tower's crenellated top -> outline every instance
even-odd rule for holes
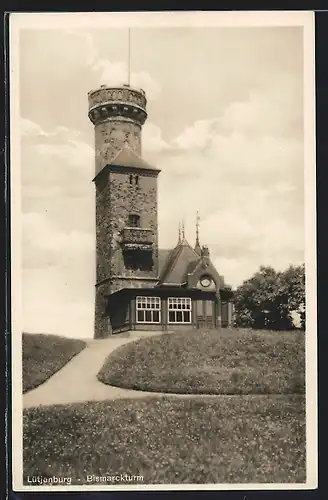
[[[134,88],[128,85],[118,86],[112,86],[102,85],[99,89],[88,91],[89,111],[88,116],[94,125],[107,121],[115,120],[119,120],[131,122],[141,127],[145,122],[147,118],[147,113],[146,109],[147,101],[144,90]]]

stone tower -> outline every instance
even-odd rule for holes
[[[158,234],[157,211],[157,177],[160,170],[146,163],[142,158],[141,129],[147,118],[145,91],[125,85],[121,87],[111,87],[103,86],[88,93],[89,107],[89,117],[95,128],[95,176],[94,180],[96,191],[96,282],[95,305],[95,338],[103,338],[111,333],[110,314],[107,308],[107,296],[125,288],[152,288],[158,280]]]

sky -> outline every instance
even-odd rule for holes
[[[172,248],[177,242],[179,220],[184,219],[187,240],[194,246],[196,213],[199,209],[201,243],[209,246],[212,261],[227,283],[236,288],[262,265],[270,265],[277,269],[304,262],[304,164],[303,121],[303,50],[302,27],[212,27],[138,28],[131,29],[131,85],[144,88],[148,101],[148,119],[142,131],[143,158],[161,169],[158,185],[160,248]],[[94,130],[87,116],[88,107],[87,92],[103,84],[113,85],[127,83],[128,33],[127,28],[21,30],[19,49],[19,108],[20,112],[23,280],[22,284],[23,330],[33,333],[52,333],[74,337],[93,337],[95,254]]]

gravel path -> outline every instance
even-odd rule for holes
[[[132,397],[143,397],[147,395],[145,392],[123,389],[105,385],[97,380],[97,374],[102,366],[107,356],[113,351],[119,347],[129,342],[136,340],[138,337],[125,338],[121,337],[112,337],[107,339],[87,340],[87,347],[78,354],[61,369],[41,385],[23,395],[23,407],[26,408],[42,405],[65,404],[77,402],[94,401]],[[148,393],[153,396],[155,393]]]
[[[23,408],[27,408],[60,404],[76,403],[90,401],[99,401],[132,398],[157,397],[199,398],[231,398],[236,397],[233,395],[181,394],[150,392],[121,388],[108,385],[101,383],[97,378],[98,373],[108,355],[116,349],[121,346],[142,337],[155,335],[159,333],[148,332],[138,335],[134,332],[129,335],[112,337],[105,339],[87,340],[87,347],[77,355],[61,369],[41,385],[23,395]]]
[[[97,375],[105,360],[109,354],[119,347],[129,342],[134,341],[141,337],[155,335],[159,333],[147,332],[137,335],[134,331],[131,336],[119,337],[112,337],[105,339],[87,340],[87,347],[78,354],[61,369],[41,385],[23,395],[23,407],[28,408],[42,405],[45,406],[56,404],[65,404],[92,401],[96,401],[111,400],[121,398],[133,398],[174,396],[179,397],[194,397],[189,394],[170,394],[133,390],[115,387],[104,384],[98,381]]]

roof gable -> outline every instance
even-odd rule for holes
[[[187,282],[189,287],[193,287],[197,286],[197,284],[202,275],[206,275],[211,277],[214,281],[216,285],[217,289],[224,288],[225,284],[224,281],[224,277],[219,274],[211,261],[209,257],[205,258],[201,256],[194,266],[190,266],[187,270]]]
[[[225,284],[224,277],[218,273],[208,254],[202,253],[201,257],[190,245],[184,240],[171,250],[159,250],[159,279],[158,286],[168,286],[166,285],[180,286],[184,285],[188,288],[194,288],[199,287],[199,281],[202,275],[208,275],[214,280],[217,290],[225,288]]]
[[[197,261],[199,257],[195,251],[188,243],[186,240],[184,240],[176,246],[169,254],[160,274],[159,284],[173,284],[180,285],[186,282],[186,272],[189,265],[193,262]]]
[[[135,152],[126,142],[123,147],[112,160],[101,169],[97,174],[93,180],[95,180],[98,176],[100,174],[106,170],[115,167],[123,167],[132,169],[137,170],[142,170],[156,173],[156,175],[161,171],[160,169],[151,165],[144,160],[138,155]]]
[[[138,155],[135,152],[126,142],[123,147],[108,165],[113,165],[129,167],[139,169],[152,170],[156,171],[160,171],[160,169],[151,165],[145,161]]]

